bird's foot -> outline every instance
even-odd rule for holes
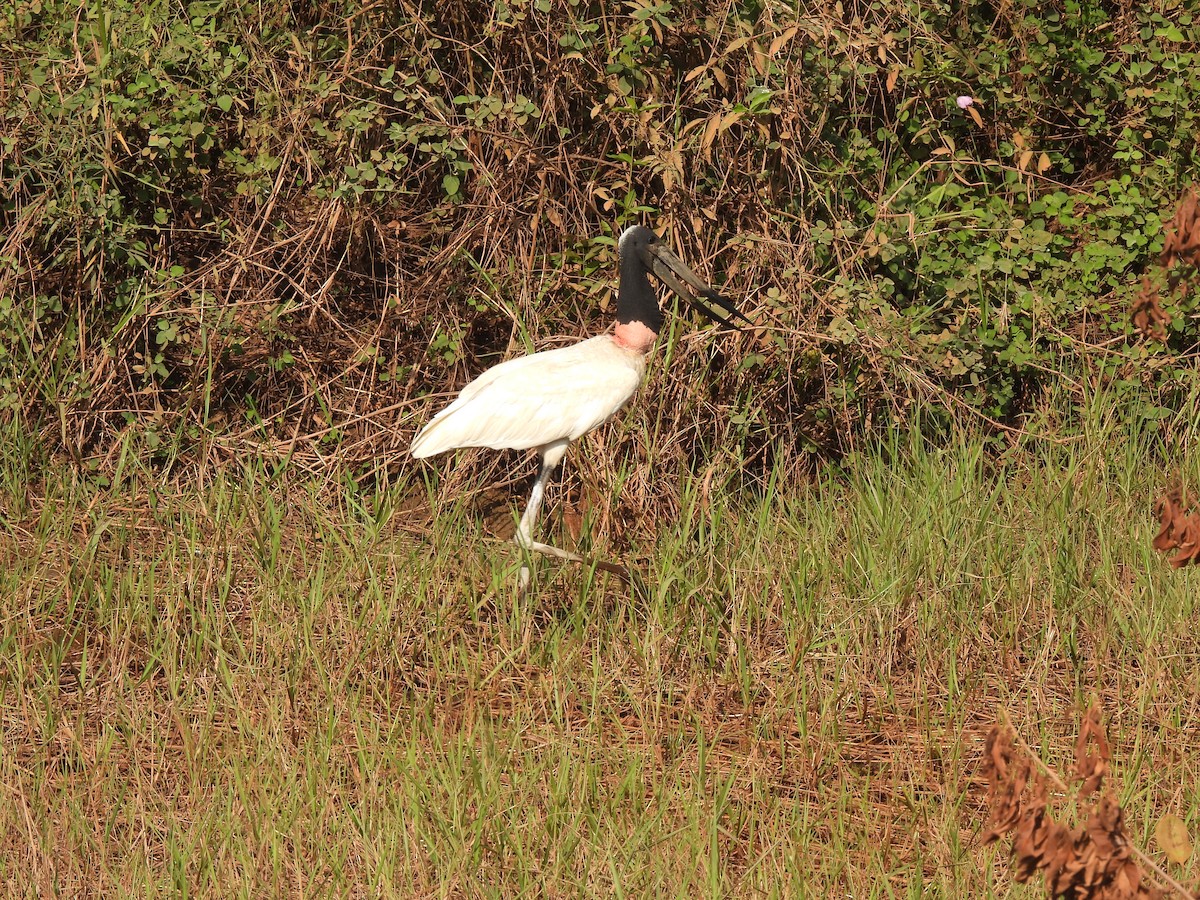
[[[598,569],[608,572],[617,576],[628,586],[640,601],[644,603],[649,601],[649,592],[645,581],[637,570],[626,565],[597,560],[584,560],[583,562],[592,564]]]
[[[525,550],[539,553],[567,561],[590,566],[615,575],[628,585],[640,601],[645,602],[649,600],[649,593],[645,582],[639,573],[626,565],[588,558],[550,545],[529,540],[518,533],[517,543]],[[523,594],[528,590],[531,582],[531,567],[527,564],[523,564],[518,577],[518,590]]]

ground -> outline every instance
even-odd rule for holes
[[[0,680],[3,726],[0,880],[7,895],[390,896],[1035,897],[1042,888],[1013,884],[1003,848],[981,846],[986,811],[979,767],[984,734],[1002,709],[1044,759],[1065,769],[1083,711],[1097,698],[1114,748],[1114,786],[1135,840],[1152,853],[1156,818],[1174,811],[1194,829],[1197,785],[1197,574],[1173,569],[1149,546],[1158,526],[1150,511],[1168,468],[1162,436],[1102,404],[1054,440],[1027,437],[1005,452],[966,432],[935,443],[904,434],[807,478],[748,483],[723,470],[708,478],[661,472],[678,505],[673,516],[636,518],[625,534],[652,587],[642,603],[612,577],[539,559],[536,589],[523,597],[512,588],[520,560],[478,507],[487,485],[452,492],[423,476],[454,471],[454,461],[406,466],[392,483],[367,490],[292,469],[247,462],[212,471],[161,470],[125,457],[105,487],[52,460],[6,456],[0,540]],[[552,513],[545,532],[569,546],[573,530],[597,553],[617,542],[604,513],[629,501],[598,490],[573,525]],[[574,450],[584,469],[603,431]],[[1170,870],[1185,883],[1197,879],[1193,862]],[[523,481],[510,487],[512,507],[522,504]]]

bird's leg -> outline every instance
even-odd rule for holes
[[[537,542],[532,539],[532,528],[543,501],[546,483],[566,452],[567,441],[559,441],[543,449],[540,470],[532,488],[531,495],[513,539],[519,546],[528,551],[533,551],[575,562],[583,562],[582,557],[549,545]],[[522,591],[528,588],[531,575],[529,564],[523,564],[519,576],[519,586]]]
[[[647,600],[646,588],[635,572],[620,564],[588,559],[572,552],[532,540],[532,529],[544,498],[546,482],[560,462],[567,448],[567,442],[562,440],[543,449],[541,467],[532,489],[531,495],[514,536],[514,541],[524,550],[537,552],[571,562],[594,565],[598,568],[616,575],[633,587],[642,600]],[[529,586],[531,573],[528,563],[522,565],[519,576],[519,589],[524,592]]]

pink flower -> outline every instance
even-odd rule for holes
[[[957,104],[960,109],[966,109],[972,106],[976,102],[973,97],[967,95],[957,96]]]

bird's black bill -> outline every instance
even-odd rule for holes
[[[651,268],[656,276],[674,292],[710,319],[733,329],[743,330],[739,325],[700,302],[697,295],[704,298],[722,309],[732,317],[753,325],[752,321],[735,308],[732,302],[712,289],[671,251],[661,244],[653,244],[650,249],[653,256]]]

